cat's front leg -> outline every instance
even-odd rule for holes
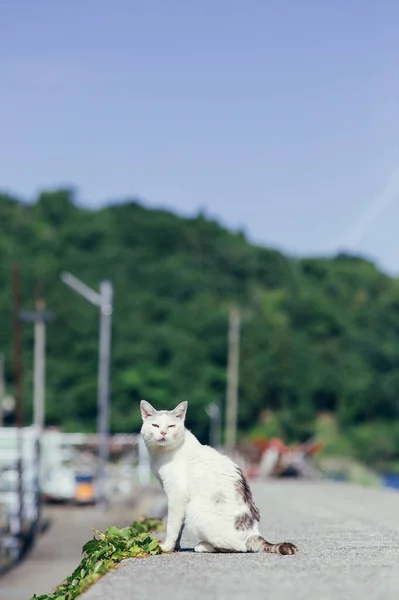
[[[166,533],[166,538],[163,544],[161,544],[161,548],[165,551],[172,551],[180,548],[180,541],[182,534],[188,498],[184,494],[179,495],[172,495],[168,497],[168,511]]]

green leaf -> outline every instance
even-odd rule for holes
[[[131,536],[132,532],[131,533],[131,528],[127,527],[124,528],[119,531],[121,532],[119,532],[122,537],[127,538]]]
[[[90,554],[99,547],[99,540],[93,539],[85,543],[82,549],[82,552],[87,552],[85,553]]]
[[[65,579],[56,589],[51,595],[33,596],[30,600],[74,600],[105,573],[113,568],[124,559],[130,557],[142,557],[163,553],[157,541],[150,536],[148,532],[163,527],[162,521],[152,519],[142,519],[131,526],[120,529],[114,526],[109,527],[104,533],[94,529],[97,538],[89,540],[82,548],[84,555],[81,561],[72,574]]]
[[[120,533],[120,529],[115,526],[110,526],[112,527],[107,528],[105,534],[106,536],[119,535]]]
[[[94,566],[94,570],[93,568],[94,573],[95,573],[99,572],[102,567],[104,563],[104,561],[103,560],[99,560]]]

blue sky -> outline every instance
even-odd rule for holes
[[[387,271],[399,274],[399,172],[399,116],[399,2],[371,0],[203,0],[199,2],[175,0],[0,0],[0,188],[30,201],[40,189],[74,184],[80,201],[92,205],[136,196],[151,206],[166,206],[189,216],[202,208],[232,228],[244,228],[250,239],[300,255],[327,254],[344,247],[372,258]]]

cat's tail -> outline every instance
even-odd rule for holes
[[[287,542],[274,544],[267,541],[260,535],[253,535],[247,539],[246,543],[246,547],[248,552],[261,552],[277,554],[286,555],[292,555],[297,553],[297,547],[291,543]]]

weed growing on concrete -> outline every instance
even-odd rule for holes
[[[140,558],[159,554],[163,552],[157,540],[151,537],[150,533],[163,529],[163,523],[159,520],[146,518],[133,523],[131,527],[120,529],[114,526],[110,527],[103,533],[93,528],[95,536],[84,545],[82,550],[84,557],[71,576],[67,577],[62,584],[55,589],[51,594],[38,596],[34,594],[30,600],[74,600],[103,575],[117,566],[122,560],[133,557]]]

